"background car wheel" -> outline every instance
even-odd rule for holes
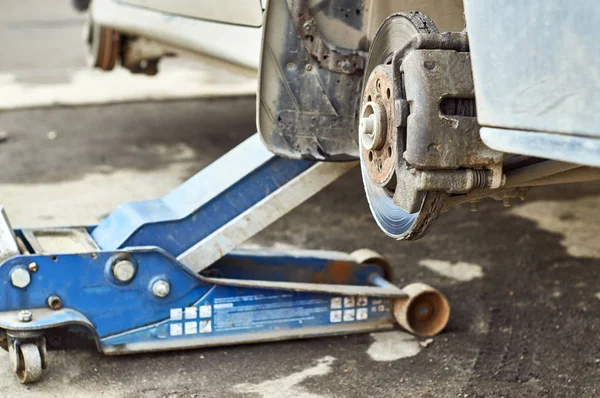
[[[72,0],[73,7],[77,10],[80,11],[86,11],[89,7],[91,0]]]

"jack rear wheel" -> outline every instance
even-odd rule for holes
[[[15,374],[20,383],[27,384],[38,381],[42,376],[43,370],[47,367],[47,362],[45,346],[45,342],[43,338],[39,342],[42,348],[33,342],[22,343],[18,341],[11,342],[9,346],[9,356],[11,369]]]
[[[370,249],[362,248],[364,249],[358,249],[349,254],[357,264],[371,264],[379,266],[384,272],[384,278],[389,281],[393,281],[393,272],[392,267],[390,263],[385,257],[378,253]]]

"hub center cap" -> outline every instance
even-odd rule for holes
[[[385,132],[382,126],[386,124],[385,113],[377,103],[373,102],[367,102],[363,108],[361,120],[359,126],[359,130],[363,146],[368,150],[379,149],[383,146],[385,138]]]

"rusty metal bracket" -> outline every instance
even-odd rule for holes
[[[454,169],[464,167],[488,167],[502,162],[502,154],[486,147],[479,138],[479,128],[475,112],[475,95],[469,53],[443,50],[416,50],[409,53],[402,63],[405,97],[410,105],[410,115],[407,125],[407,139],[404,159],[414,167],[424,169]]]
[[[409,108],[409,112],[399,112],[397,121],[399,153],[403,154],[396,166],[396,178],[397,184],[393,199],[396,205],[411,213],[419,209],[425,192],[430,191],[450,193],[467,192],[480,188],[498,188],[501,184],[501,175],[503,154],[486,147],[479,138],[479,127],[476,118],[474,86],[470,66],[470,59],[468,37],[463,33],[425,33],[416,35],[392,56],[392,66],[396,108]]]
[[[288,7],[297,29],[298,34],[301,38],[303,45],[306,49],[318,62],[323,68],[337,73],[350,74],[359,73],[364,70],[366,63],[366,53],[339,47],[327,42],[320,33],[310,11],[309,0],[287,0]]]
[[[406,81],[405,73],[402,65],[407,56],[412,52],[418,50],[451,50],[459,52],[469,52],[468,36],[463,33],[422,33],[412,37],[403,47],[395,52],[392,59],[394,87],[394,97],[399,105],[408,106],[405,89]],[[400,126],[398,134],[403,139],[400,143],[403,152],[408,145],[407,141],[409,138],[407,122],[408,116],[408,112],[396,123]],[[415,110],[411,104],[410,114],[414,120]]]
[[[395,97],[410,103],[410,116],[399,124],[405,128],[404,157],[408,164],[419,169],[491,168],[502,162],[502,153],[487,148],[479,138],[479,126],[476,119],[474,86],[472,77],[468,38],[465,33],[444,33],[440,34],[420,34],[415,36],[400,50],[394,55],[393,64],[394,81],[399,82],[396,88]]]

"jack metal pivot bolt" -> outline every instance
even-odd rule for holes
[[[119,260],[114,264],[112,268],[113,276],[120,282],[126,283],[131,281],[134,277],[136,272],[136,267],[131,261],[127,260]]]
[[[170,291],[170,285],[167,281],[163,280],[156,280],[152,285],[152,292],[156,297],[163,298],[169,295]]]
[[[23,268],[18,267],[13,269],[10,275],[12,286],[22,289],[26,288],[31,282],[31,277],[29,271]]]

